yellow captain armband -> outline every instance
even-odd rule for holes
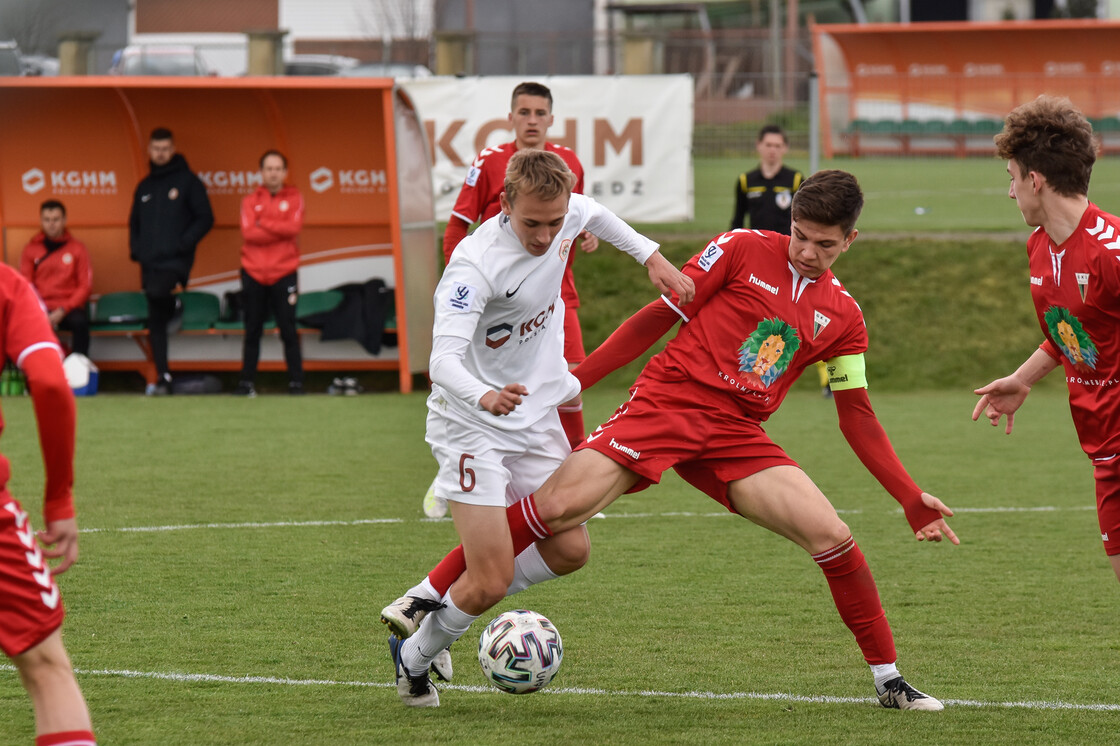
[[[867,384],[864,355],[862,354],[839,356],[825,361],[828,377],[829,387],[834,391],[858,388],[866,388]]]

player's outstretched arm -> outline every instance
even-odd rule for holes
[[[667,296],[674,294],[679,298],[679,305],[686,305],[692,301],[695,295],[695,285],[692,279],[679,270],[658,251],[655,251],[645,262],[651,281],[660,292]]]
[[[940,541],[942,536],[959,545],[959,540],[945,522],[945,517],[952,515],[952,511],[939,499],[919,488],[905,469],[871,407],[866,388],[834,390],[834,397],[841,430],[853,451],[868,470],[900,504],[917,540]]]
[[[1033,353],[1014,373],[973,391],[981,396],[972,413],[972,421],[977,421],[982,413],[986,416],[993,427],[998,426],[1002,417],[1007,416],[1005,435],[1012,432],[1015,413],[1024,402],[1034,384],[1059,365],[1058,361],[1047,352],[1044,346]]]

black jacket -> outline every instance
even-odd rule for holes
[[[214,224],[213,212],[204,185],[191,170],[182,155],[176,153],[169,162],[162,166],[152,166],[149,174],[137,185],[130,214],[130,257],[145,269],[170,270],[176,272],[185,284],[193,264],[196,246]]]

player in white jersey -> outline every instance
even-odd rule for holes
[[[571,192],[574,177],[562,159],[550,151],[520,150],[510,161],[501,198],[502,210],[459,244],[437,287],[430,375],[432,381],[426,437],[440,466],[436,489],[447,497],[471,575],[440,597],[426,579],[381,613],[395,634],[389,638],[400,697],[409,706],[439,706],[438,694],[427,676],[434,659],[465,632],[478,615],[508,594],[577,569],[586,562],[590,546],[583,525],[531,546],[515,558],[505,506],[540,486],[571,451],[555,408],[580,392],[563,356],[564,307],[559,291],[572,241],[586,229],[634,257],[648,269],[651,281],[661,293],[691,299],[695,286],[658,252],[656,245],[592,199]],[[415,629],[416,612],[430,612],[417,633],[405,640]]]

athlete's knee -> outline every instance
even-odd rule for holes
[[[590,542],[587,530],[582,526],[561,533],[540,546],[542,555],[551,570],[558,575],[564,575],[577,571],[586,564],[590,556]]]
[[[60,635],[57,630],[44,640],[26,651],[11,658],[29,691],[33,688],[44,689],[61,679],[67,679],[73,676],[70,661],[62,644]]]

